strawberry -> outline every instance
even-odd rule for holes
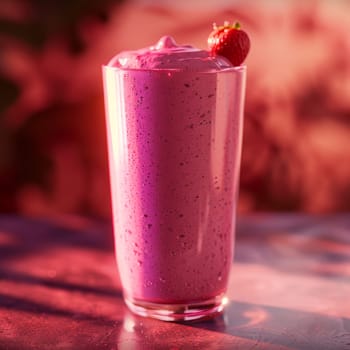
[[[208,38],[208,45],[209,49],[213,55],[220,55],[226,58],[235,66],[241,65],[247,56],[250,48],[250,40],[246,32],[242,30],[239,23],[237,21],[234,25],[230,25],[228,22],[224,22],[224,26],[217,26],[215,23],[213,26],[213,30],[210,34]]]

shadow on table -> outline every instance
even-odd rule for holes
[[[108,305],[112,309],[121,305],[122,296],[115,270],[113,252],[113,238],[110,224],[86,220],[54,221],[1,216],[0,224],[0,312],[5,311],[1,314],[6,316],[6,311],[19,311],[14,315],[19,315],[23,312],[32,314],[37,316],[48,315],[53,317],[101,322],[108,325],[113,323],[112,319],[97,316],[84,310],[79,303],[75,305],[73,300],[81,300],[85,307],[94,303],[97,308],[103,305]]]
[[[307,216],[292,214],[288,215],[262,215],[247,219],[241,218],[237,230],[237,240],[235,261],[242,263],[254,263],[264,265],[285,271],[330,278],[339,278],[350,281],[350,215],[342,214],[330,216]]]
[[[23,317],[22,311],[23,312],[31,314],[38,316],[45,315],[45,317],[50,316],[57,318],[66,318],[67,320],[86,321],[97,323],[104,326],[111,326],[115,325],[116,321],[107,317],[95,316],[92,314],[80,311],[68,310],[70,309],[66,308],[50,305],[21,297],[12,296],[4,293],[0,293],[0,310],[15,311],[22,312],[17,316],[19,314],[13,314],[13,317],[19,317],[19,318]]]
[[[16,282],[27,285],[38,285],[46,287],[51,289],[55,289],[64,290],[70,292],[76,292],[92,294],[98,296],[98,295],[106,297],[122,298],[122,294],[120,289],[103,286],[82,285],[82,284],[56,279],[40,276],[35,276],[31,275],[21,272],[9,269],[0,269],[0,281],[6,279],[7,281]],[[1,302],[1,296],[0,299]]]
[[[0,261],[14,259],[39,252],[44,250],[48,251],[62,247],[76,247],[84,249],[90,249],[102,251],[113,251],[113,239],[111,225],[108,223],[74,218],[58,220],[33,219],[8,216],[0,216]]]
[[[191,324],[191,327],[228,334],[237,337],[252,340],[258,343],[289,347],[301,350],[308,350],[312,349],[325,350],[333,349],[334,350],[350,348],[350,319],[346,318],[334,317],[315,313],[270,306],[261,305],[232,301],[226,308],[225,312],[217,318],[208,321]]]

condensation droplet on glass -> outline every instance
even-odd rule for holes
[[[153,285],[152,281],[148,281],[150,280],[146,281],[145,286],[148,287],[152,286]]]

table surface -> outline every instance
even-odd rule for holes
[[[0,218],[0,349],[123,349],[127,350],[150,349],[311,349],[324,350],[350,349],[350,213],[330,216],[309,216],[293,214],[258,214],[239,218],[238,222],[235,261],[232,268],[229,296],[230,302],[222,315],[210,321],[186,324],[170,323],[134,316],[126,308],[122,300],[119,280],[114,263],[112,230],[108,224],[75,217],[64,217],[54,220],[43,220],[6,216]]]

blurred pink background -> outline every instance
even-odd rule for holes
[[[54,216],[64,214],[76,214],[104,218],[110,217],[110,201],[101,72],[101,67],[118,51],[143,47],[152,44],[164,34],[170,34],[180,43],[187,43],[204,48],[213,22],[233,21],[238,20],[251,37],[252,47],[248,60],[248,77],[239,212],[264,211],[298,211],[318,213],[328,213],[350,210],[350,40],[349,34],[350,12],[349,1],[225,1],[178,1],[175,6],[169,1],[93,1],[2,0],[0,6],[0,206],[0,212],[13,212],[37,216]]]

